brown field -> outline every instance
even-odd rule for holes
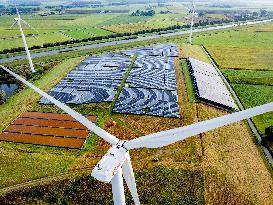
[[[226,202],[228,204],[270,204],[273,199],[272,175],[270,173],[270,169],[262,156],[261,152],[257,146],[254,139],[245,123],[244,122],[240,122],[218,129],[214,131],[203,134],[204,156],[203,164],[205,181],[205,195],[207,204],[222,204]],[[200,105],[198,111],[200,120],[203,120],[222,115],[227,113],[204,105]]]
[[[180,47],[180,49],[181,57],[184,58],[192,57],[204,62],[211,63],[208,57],[203,51],[202,47],[198,45],[195,45],[185,44]]]

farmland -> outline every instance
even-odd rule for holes
[[[30,43],[29,47],[35,46],[35,49],[41,49],[43,45],[54,44],[70,41],[70,44],[76,43],[80,40],[91,41],[92,38],[97,37],[111,36],[117,34],[127,33],[128,35],[135,32],[144,32],[148,33],[154,29],[164,29],[173,30],[172,27],[177,26],[187,25],[190,23],[188,10],[183,6],[175,3],[164,4],[159,6],[155,4],[148,5],[144,4],[131,4],[124,6],[115,6],[101,7],[100,9],[110,10],[123,9],[128,9],[129,13],[124,14],[110,13],[78,14],[70,14],[65,12],[46,16],[42,16],[39,14],[26,14],[21,16],[25,20],[39,32],[31,30],[23,24],[24,31],[27,35],[26,40]],[[2,53],[14,53],[14,49],[22,47],[22,42],[19,41],[20,36],[17,25],[10,29],[11,24],[14,20],[15,16],[0,16],[0,38],[5,39],[5,43],[0,44],[0,52],[4,50],[6,51]],[[151,16],[132,16],[131,14],[137,10],[146,10],[151,8],[155,11],[155,15]],[[212,17],[216,20],[226,20],[220,15],[216,15]],[[208,15],[198,19],[198,21],[210,19],[212,18]],[[33,40],[33,34],[40,38],[34,39]],[[75,8],[80,10],[83,8]],[[13,43],[14,38],[16,38]]]
[[[272,102],[273,98],[272,94],[273,90],[272,85],[272,78],[273,72],[272,68],[273,62],[272,55],[273,51],[272,48],[273,38],[272,40],[273,26],[272,22],[267,24],[251,26],[243,28],[227,30],[220,32],[207,33],[201,36],[197,36],[194,43],[203,43],[223,72],[226,77],[232,84],[239,96],[242,102],[245,107],[252,107],[256,105],[260,105],[266,102]],[[271,124],[272,124],[272,113],[271,113],[254,118],[254,122],[261,134],[264,134],[265,128]]]
[[[29,43],[29,47],[38,46],[49,43],[63,42],[69,40],[80,40],[100,36],[106,36],[116,32],[133,32],[141,30],[149,30],[153,28],[159,28],[168,27],[179,23],[174,19],[183,13],[183,15],[179,17],[187,16],[187,12],[183,8],[179,8],[179,13],[171,15],[158,13],[162,10],[170,10],[170,11],[178,9],[172,6],[168,6],[158,10],[156,15],[152,17],[132,16],[129,14],[93,14],[89,15],[85,14],[68,14],[45,16],[41,16],[37,14],[26,15],[22,15],[22,18],[35,28],[38,32],[31,30],[23,24],[24,31],[27,36],[26,39]],[[10,27],[14,20],[15,16],[0,16],[0,38],[5,40],[3,43],[1,40],[0,50],[22,47],[22,43],[20,40],[20,34],[16,25],[11,30]],[[137,5],[129,5],[130,13],[139,9],[144,9],[147,7],[141,4]],[[110,7],[104,9],[122,9],[118,7],[114,8]],[[32,37],[33,34],[38,35],[37,40]],[[144,23],[145,26],[139,26]],[[128,9],[126,5],[124,9]]]
[[[188,204],[201,204],[208,203],[220,204],[226,201],[234,202],[266,204],[271,201],[272,183],[271,175],[267,172],[267,168],[245,124],[241,122],[209,133],[200,135],[161,149],[147,149],[133,150],[131,154],[141,201],[147,204],[162,204],[166,203],[179,204],[183,203]],[[19,204],[38,200],[48,204],[58,200],[64,203],[80,203],[90,199],[95,203],[111,203],[111,190],[109,186],[101,183],[89,177],[89,168],[93,167],[109,146],[101,139],[92,135],[85,149],[81,151],[51,148],[38,147],[30,145],[18,145],[6,143],[1,143],[2,151],[1,157],[8,153],[11,162],[16,160],[19,166],[28,167],[28,169],[14,167],[19,173],[3,171],[9,173],[3,180],[6,186],[46,176],[57,175],[62,172],[68,173],[72,171],[76,173],[58,177],[58,183],[48,179],[42,189],[33,187],[25,188],[23,192],[7,196]],[[198,103],[189,102],[185,84],[183,82],[184,77],[180,63],[177,58],[177,77],[179,92],[178,92],[180,108],[181,119],[171,119],[146,116],[110,114],[111,103],[104,103],[88,104],[72,107],[83,114],[96,114],[98,118],[98,125],[103,126],[106,130],[122,139],[132,139],[138,136],[172,128],[226,114],[227,113],[218,109]],[[54,106],[31,103],[27,109],[31,111],[54,112],[61,113],[62,111]],[[198,50],[193,56],[198,59],[206,57],[199,48],[195,46],[190,50]],[[71,60],[60,64],[55,68],[55,72],[72,61]],[[32,156],[28,161],[16,154],[23,151],[25,156]],[[110,121],[115,119],[118,123],[116,127],[109,126]],[[44,160],[48,160],[47,164],[51,168],[41,167]],[[190,48],[190,45],[181,45],[180,52],[186,48]],[[153,157],[158,157],[160,162],[152,162]],[[133,203],[127,191],[128,203]],[[77,199],[69,194],[72,189]],[[31,159],[35,160],[35,165],[27,166],[34,163]],[[168,190],[162,189],[165,179],[164,185]],[[35,196],[28,194],[36,192]],[[31,174],[35,169],[36,175]],[[72,60],[76,63],[79,59]],[[234,136],[234,130],[238,130]],[[253,180],[259,177],[259,181]],[[157,192],[158,197],[153,196]],[[247,169],[249,174],[244,173]],[[20,175],[26,176],[22,179]]]
[[[34,63],[37,70],[37,74],[30,74],[26,59],[5,64],[27,78],[35,85],[47,92],[57,85],[74,68],[91,55],[105,55],[109,53],[121,54],[122,50],[151,46],[155,44],[174,43],[179,49],[179,57],[174,59],[180,118],[167,118],[143,115],[113,113],[113,103],[109,102],[79,104],[72,104],[68,106],[85,115],[97,115],[96,124],[120,139],[129,140],[152,133],[182,126],[228,114],[228,112],[196,100],[186,58],[190,57],[209,63],[209,59],[199,44],[204,44],[236,92],[246,108],[273,101],[272,90],[273,75],[272,42],[273,23],[268,24],[194,34],[193,45],[188,45],[186,36],[164,37],[145,41],[109,46],[101,48],[67,52],[34,59]],[[246,122],[242,121],[188,139],[159,149],[139,149],[130,151],[140,200],[142,204],[269,204],[273,201],[273,189],[272,170],[263,153],[257,144]],[[88,201],[93,204],[112,204],[111,186],[100,182],[89,176],[91,170],[111,146],[95,134],[91,134],[83,149],[79,150],[0,142],[0,181],[0,204],[36,204],[84,204]],[[175,14],[166,14],[166,22],[161,21],[164,15],[158,13],[153,17],[133,17],[126,14],[96,14],[92,17],[85,15],[73,15],[51,16],[43,23],[45,17],[27,15],[26,20],[41,32],[38,36],[43,43],[59,39],[82,39],[92,36],[108,35],[131,24],[133,29],[142,25],[163,27],[174,23]],[[19,90],[0,107],[0,131],[2,131],[24,112],[41,112],[64,113],[57,106],[39,104],[40,96],[33,91],[21,85]],[[272,113],[252,118],[260,133],[264,135],[264,129],[273,123]],[[0,32],[6,35],[1,42],[12,41],[22,44],[14,30],[7,30],[9,23],[0,20]],[[127,188],[126,195],[127,204],[134,204]],[[30,181],[16,189],[2,190],[5,188]],[[127,72],[122,81],[122,89],[131,70],[129,66]],[[136,5],[129,10],[143,9],[142,5]],[[12,21],[12,17],[0,17],[4,19]],[[34,45],[40,44],[39,40],[33,40]],[[118,28],[107,32],[106,28]],[[55,39],[46,38],[55,34]],[[119,91],[114,98],[118,99]],[[118,124],[112,127],[113,121]],[[32,182],[37,179],[42,181]],[[26,37],[32,40],[32,36]],[[134,62],[138,56],[134,56]],[[152,160],[158,157],[158,161]],[[174,10],[174,7],[167,7]]]

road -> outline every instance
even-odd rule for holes
[[[54,50],[31,54],[32,58],[42,57],[52,55],[58,54],[64,52],[74,51],[81,50],[96,48],[99,48],[113,45],[129,43],[134,42],[147,40],[154,39],[162,37],[168,37],[182,35],[189,34],[191,30],[188,30],[184,31],[176,32],[164,34],[159,34],[148,36],[143,37],[143,36],[138,37],[134,39],[122,40],[115,41],[96,44],[87,45],[83,46],[76,46],[71,48],[67,48],[56,50]],[[273,21],[273,19],[269,19],[269,20],[256,21],[237,24],[232,24],[217,26],[213,26],[211,27],[194,29],[193,32],[196,33],[214,30],[218,30],[223,29],[235,27],[246,25],[258,24],[265,23]],[[4,58],[0,59],[0,63],[11,62],[15,60],[25,59],[28,57],[25,55],[21,55],[19,56]]]

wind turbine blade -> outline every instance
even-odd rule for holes
[[[97,126],[82,115],[54,98],[50,96],[46,93],[41,90],[21,77],[3,66],[0,65],[1,68],[13,76],[18,80],[20,81],[35,91],[50,101],[63,110],[70,115],[75,119],[85,126],[90,130],[111,144],[116,144],[120,141],[118,139],[109,133]]]
[[[125,200],[124,188],[123,183],[122,173],[122,169],[121,168],[113,178],[111,182],[112,186],[112,191],[113,195],[114,205],[126,205]]]
[[[36,32],[39,33],[36,29],[26,22],[25,20],[21,19],[22,22],[30,28]]]
[[[259,115],[273,111],[273,102],[271,103],[265,104],[261,106],[258,106],[254,108],[246,109],[246,110],[234,113],[224,116],[205,121],[190,125],[179,128],[169,130],[153,134],[142,137],[126,142],[124,146],[128,149],[132,149],[144,147],[149,148],[156,148],[166,146],[173,143],[183,140],[189,137],[221,127],[227,125]]]
[[[14,22],[10,28],[10,29],[14,27],[14,26],[19,22],[15,21]]]
[[[123,175],[123,176],[130,191],[136,205],[140,205],[140,203],[137,191],[135,179],[133,170],[130,158],[130,156],[129,155],[127,159],[124,163],[122,167]]]

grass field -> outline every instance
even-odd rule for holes
[[[114,25],[101,27],[103,28],[110,31],[117,33],[131,32],[135,32],[139,31],[155,29],[160,28],[164,28],[176,25],[182,25],[186,24],[183,22],[177,22],[172,20],[166,19],[159,19],[155,20],[149,20],[145,22],[132,23],[128,24]]]
[[[112,32],[97,28],[87,28],[89,29],[84,29],[72,31],[64,31],[63,33],[73,39],[86,39],[91,37],[102,36],[106,36],[112,33]]]
[[[210,53],[214,58],[220,67],[220,68],[225,69],[242,69],[247,70],[245,69],[252,70],[269,70],[273,71],[273,49],[257,48],[250,48],[232,47],[226,46],[228,47],[218,46],[207,46],[208,50]]]
[[[46,43],[51,43],[67,41],[68,40],[72,40],[69,37],[60,33],[52,33],[49,35],[47,34],[39,35],[39,38],[31,37],[27,37],[27,42],[29,47],[31,47],[35,45],[42,45]],[[0,43],[0,50],[7,49],[15,48],[20,47],[24,47],[23,43],[21,38],[17,38],[15,39],[9,39],[1,40]]]
[[[193,40],[194,44],[203,44],[209,47],[210,46],[221,46],[225,48],[228,47],[251,48],[255,48],[272,49],[273,47],[272,40],[272,33],[270,32],[256,32],[256,28],[255,30],[253,25],[253,27],[247,27],[243,26],[240,28],[236,28],[232,29],[209,32],[204,33],[195,35]],[[267,29],[273,27],[273,23],[269,23],[267,24],[266,25]],[[260,25],[258,25],[259,29]]]
[[[61,42],[72,39],[76,40],[80,40],[92,37],[110,35],[108,34],[115,33],[133,32],[143,30],[149,30],[155,28],[162,28],[172,26],[170,25],[185,24],[177,21],[177,18],[182,18],[187,15],[185,8],[171,4],[162,7],[158,7],[157,4],[152,4],[156,13],[153,17],[139,16],[131,16],[132,12],[138,10],[146,10],[149,6],[145,4],[130,4],[125,6],[107,6],[106,9],[127,9],[131,11],[127,14],[114,14],[110,13],[104,14],[72,14],[52,15],[43,17],[36,14],[26,15],[22,15],[22,18],[28,22],[32,26],[39,31],[39,34],[23,25],[24,31],[27,36],[26,39],[30,47],[34,45],[37,46],[47,43]],[[14,20],[15,16],[0,16],[0,38],[5,40],[0,41],[0,50],[22,47],[20,41],[20,35],[17,25],[12,30],[10,27]],[[40,38],[37,40],[32,38],[31,34],[36,34]],[[160,11],[168,11],[174,13],[166,14],[160,14]]]
[[[273,71],[263,71],[251,70],[247,70],[239,69],[241,70],[226,69],[222,69],[222,71],[227,78],[228,78],[229,82],[236,84],[241,84],[260,85],[273,85]]]
[[[236,92],[239,96],[243,103],[243,104],[246,108],[250,108],[256,106],[271,102],[273,101],[273,87],[271,86],[263,85],[259,85],[239,84],[233,84],[233,86]],[[273,125],[273,113],[269,113],[260,116],[254,117],[253,120],[259,131],[263,134],[264,134],[265,128],[271,126],[269,125]]]

